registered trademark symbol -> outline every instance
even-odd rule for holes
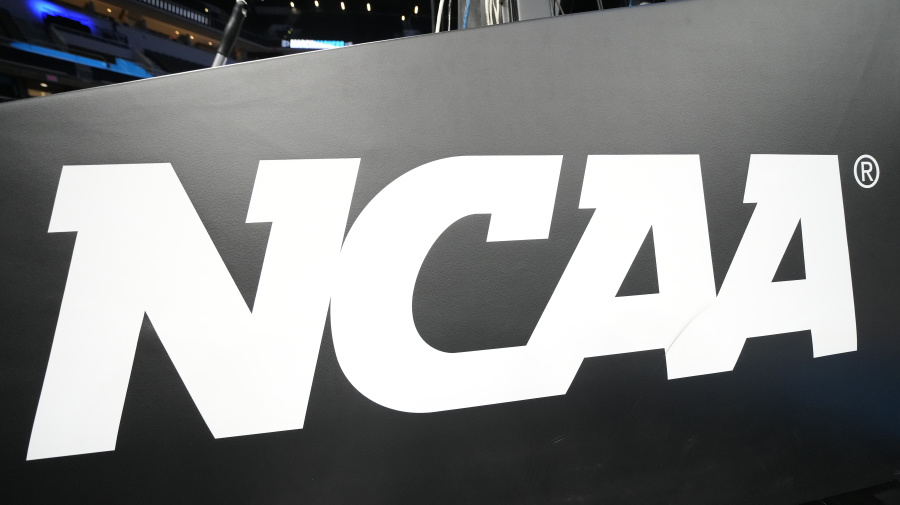
[[[880,171],[877,161],[871,155],[861,155],[856,161],[854,165],[854,176],[858,184],[863,188],[867,189],[875,186],[879,179]]]

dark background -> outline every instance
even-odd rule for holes
[[[341,0],[319,0],[319,6],[315,5],[314,0],[293,0],[295,10],[288,12],[292,0],[250,0],[250,7],[244,27],[244,33],[264,34],[272,25],[283,25],[292,32],[285,38],[332,39],[351,41],[355,43],[375,41],[397,37],[405,29],[429,34],[434,31],[434,20],[441,0],[389,0],[344,0],[345,10],[340,7]],[[215,6],[222,13],[212,16],[222,23],[226,22],[235,0],[177,0],[182,4],[195,8],[199,13],[207,5]],[[598,0],[559,0],[562,15],[594,11],[599,9]],[[464,12],[465,0],[445,0],[442,31],[446,31],[446,13],[448,9],[448,2],[452,2],[451,26],[455,29],[461,28],[460,11]],[[666,0],[601,0],[605,10],[631,6],[639,6],[642,1],[653,3]],[[471,0],[472,14],[469,27],[475,26],[475,12],[480,12],[482,0]],[[547,2],[548,16],[550,0],[541,0]],[[367,4],[371,5],[372,11],[367,11]],[[285,10],[278,12],[279,7]]]
[[[900,341],[898,337],[898,180],[900,111],[900,4],[889,0],[853,3],[699,0],[534,21],[285,57],[0,105],[0,459],[4,503],[485,503],[508,504],[587,503],[642,504],[799,503],[889,481],[900,468]],[[362,157],[348,228],[371,197],[399,175],[429,161],[455,155],[564,154],[563,169],[549,241],[484,243],[488,219],[472,215],[449,228],[429,253],[417,283],[412,311],[424,339],[439,349],[455,351],[525,344],[591,214],[576,208],[587,154],[638,154],[700,153],[716,282],[719,288],[753,209],[741,203],[751,153],[839,155],[858,325],[858,352],[813,359],[808,332],[748,339],[734,372],[667,381],[663,350],[586,359],[566,396],[429,414],[407,414],[380,407],[356,392],[340,371],[326,324],[304,430],[213,440],[147,319],[141,332],[115,452],[24,461],[76,235],[46,233],[62,165],[171,162],[247,302],[252,304],[270,227],[244,223],[259,159]],[[854,182],[851,165],[860,154],[871,154],[882,168],[879,185],[865,191]],[[647,285],[654,273],[636,264],[634,285]]]

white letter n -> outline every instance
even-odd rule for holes
[[[252,314],[245,303],[170,164],[64,166],[50,225],[49,232],[78,232],[61,309],[27,455],[28,460],[114,450],[139,331],[145,312],[214,437],[219,438],[302,428],[329,300],[333,267],[339,253],[358,167],[359,159],[261,161],[246,221],[273,223]]]

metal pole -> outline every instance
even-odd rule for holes
[[[228,22],[224,30],[222,41],[218,48],[216,56],[211,67],[217,67],[225,64],[232,50],[243,23],[247,15],[247,11],[248,5],[247,0],[236,0],[235,4]]]
[[[436,26],[436,17],[435,4],[435,0],[430,0],[431,21],[431,25],[432,27]]]

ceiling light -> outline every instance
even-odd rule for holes
[[[296,7],[295,6],[294,2],[290,2],[290,7],[292,8]]]
[[[414,9],[414,14],[418,14],[418,6],[415,6]]]
[[[211,40],[210,42],[207,43],[211,46],[212,44]]]
[[[367,11],[371,11],[371,4],[369,3],[367,3]]]
[[[193,40],[194,38],[194,36],[192,35],[190,35],[190,39]]]
[[[314,3],[315,7],[319,7],[319,3],[318,0],[314,0],[316,1]]]
[[[48,86],[47,84],[42,82],[41,84],[40,82],[40,86],[44,88],[47,88]]]
[[[405,21],[405,15],[402,15],[401,17],[401,21]]]
[[[108,8],[106,9],[108,13],[111,13],[112,12],[110,8]]]
[[[342,1],[340,5],[341,5],[341,10],[345,10],[345,3]]]
[[[175,32],[176,35],[179,35],[180,33],[177,29]]]
[[[208,13],[209,11],[209,9],[208,8],[204,8],[204,11]]]

